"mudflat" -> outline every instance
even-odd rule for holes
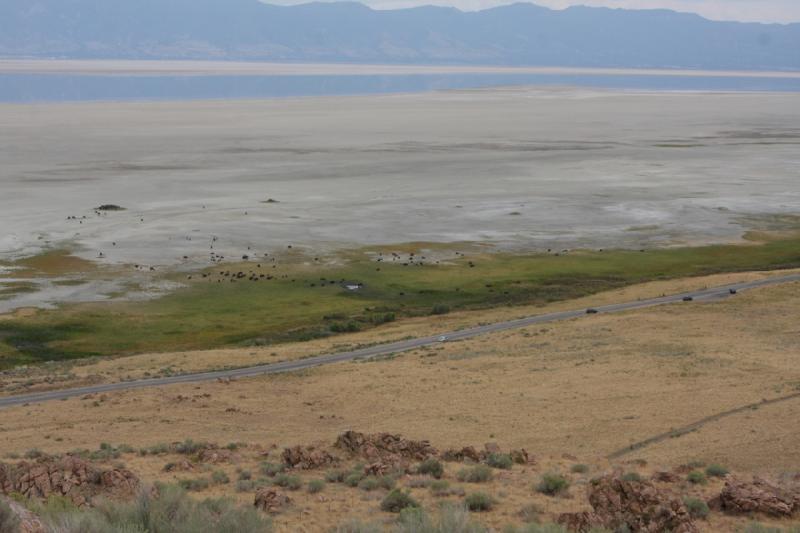
[[[800,200],[796,179],[800,133],[800,94],[618,92],[580,89],[516,88],[401,95],[230,101],[0,105],[0,210],[3,214],[0,259],[35,254],[48,247],[70,245],[82,257],[106,262],[206,266],[210,251],[229,257],[295,246],[318,252],[356,245],[416,241],[441,242],[482,241],[507,249],[663,245],[737,240],[748,226],[748,217],[797,212]],[[126,210],[95,213],[92,208],[115,203]]]

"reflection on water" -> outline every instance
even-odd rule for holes
[[[510,74],[423,75],[259,76],[119,76],[41,75],[28,74],[24,75],[0,75],[0,102],[82,101],[99,100],[160,100],[227,99],[421,92],[436,90],[476,88],[516,85],[544,85],[653,90],[669,90],[768,91],[773,92],[800,91],[800,79],[782,78],[742,78],[617,75],[532,75]]]

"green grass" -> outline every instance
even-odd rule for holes
[[[41,312],[24,319],[0,321],[0,369],[19,365],[100,355],[120,355],[145,352],[198,349],[306,340],[335,334],[335,330],[363,330],[400,317],[429,315],[434,308],[454,311],[512,305],[541,304],[575,298],[644,281],[725,272],[800,267],[800,239],[784,239],[746,247],[730,245],[636,251],[575,252],[558,256],[546,254],[526,255],[499,254],[464,258],[440,265],[410,266],[371,262],[358,252],[347,255],[349,261],[342,267],[283,265],[274,270],[265,265],[261,272],[279,276],[271,281],[250,282],[245,279],[233,283],[194,275],[188,286],[164,297],[151,301],[78,304]],[[351,293],[337,284],[320,283],[321,276],[329,280],[356,280],[364,284],[364,289]],[[212,271],[256,269],[252,262],[245,267],[228,265]]]

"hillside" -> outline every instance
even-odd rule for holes
[[[709,21],[698,16],[663,10],[636,11],[580,7],[559,11],[522,3],[476,12],[462,12],[452,8],[426,7],[378,12],[358,3],[314,3],[289,7],[264,4],[256,0],[145,0],[134,2],[95,0],[8,0],[0,4],[0,57],[171,59],[216,59],[434,64],[487,64],[728,69],[800,69],[800,24],[776,25]]]

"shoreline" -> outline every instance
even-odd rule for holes
[[[580,67],[462,65],[409,65],[338,63],[270,62],[171,60],[71,59],[34,59],[0,58],[0,74],[46,74],[152,76],[172,75],[189,76],[330,76],[407,75],[502,74],[538,75],[656,76],[789,79],[800,79],[800,71],[701,70],[683,69]]]

